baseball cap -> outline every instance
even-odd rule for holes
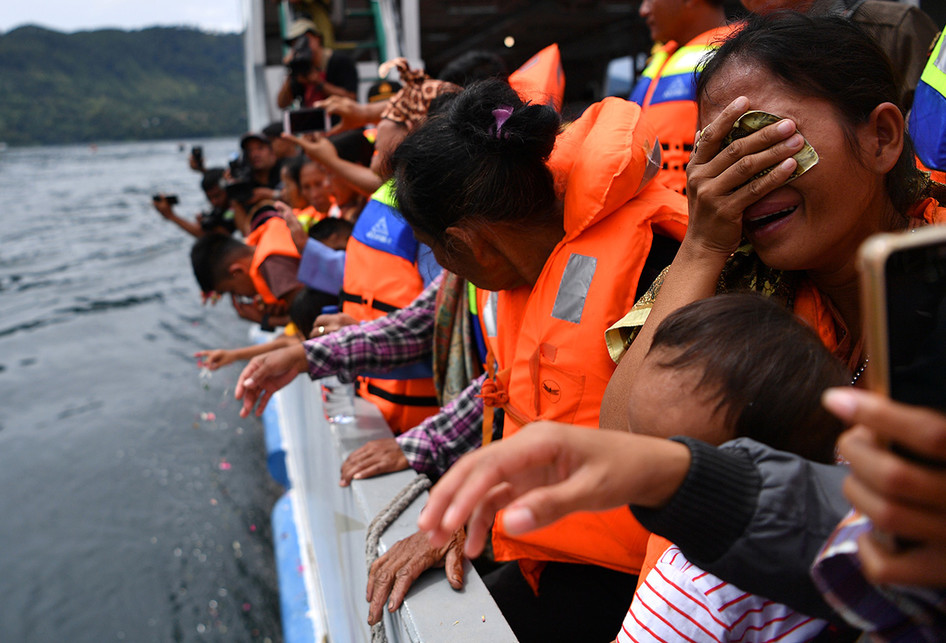
[[[314,22],[307,19],[297,19],[288,28],[285,38],[285,43],[290,44],[301,36],[310,32],[321,39],[323,35]]]

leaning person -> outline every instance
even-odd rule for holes
[[[486,81],[467,88],[404,140],[393,155],[398,204],[417,238],[431,248],[440,265],[486,291],[496,291],[495,304],[496,334],[487,333],[490,359],[496,368],[485,403],[502,407],[505,413],[504,436],[514,435],[522,425],[537,418],[564,419],[590,427],[597,426],[600,399],[614,366],[599,338],[624,303],[634,301],[637,284],[648,263],[664,264],[663,253],[686,229],[682,197],[653,182],[656,138],[635,104],[611,98],[591,107],[562,133],[553,107],[523,103],[507,83]],[[646,533],[635,525],[628,511],[621,509],[606,514],[577,516],[523,539],[497,530],[493,544],[497,560],[511,562],[484,579],[519,640],[541,639],[610,640],[624,615],[642,559]],[[369,622],[377,622],[390,594],[389,610],[395,608],[424,566],[452,556],[452,551],[428,552],[423,537],[403,540],[375,563],[369,575]],[[559,618],[564,604],[585,617],[565,623]]]

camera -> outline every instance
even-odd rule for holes
[[[294,78],[302,76],[307,76],[313,65],[313,53],[306,37],[300,37],[293,43],[291,51],[292,55],[286,66],[290,76]]]
[[[242,204],[246,204],[252,199],[254,186],[253,183],[253,170],[243,157],[241,156],[229,162],[230,176],[225,185],[225,190],[228,198],[236,201]]]
[[[157,202],[163,199],[171,206],[179,204],[179,200],[177,195],[167,195],[158,193],[152,196],[154,202]]]

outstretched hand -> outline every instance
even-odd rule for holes
[[[330,164],[332,160],[338,159],[338,152],[334,145],[326,136],[319,134],[315,134],[309,137],[297,137],[287,133],[283,133],[282,137],[299,146],[308,157],[313,160],[324,165]]]
[[[329,314],[321,314],[316,318],[309,335],[310,338],[316,338],[336,331],[346,326],[352,325],[356,325],[360,322],[350,315],[343,313],[331,313]]]
[[[341,473],[340,486],[348,486],[353,479],[364,479],[409,468],[409,464],[395,438],[383,438],[366,443],[350,454],[341,467]]]
[[[271,396],[292,381],[298,374],[306,369],[307,365],[305,350],[301,343],[273,351],[253,358],[240,374],[235,391],[235,398],[243,401],[240,417],[248,417],[256,405],[256,415],[261,416]]]
[[[548,421],[532,423],[513,436],[466,455],[454,464],[431,490],[429,500],[418,521],[419,528],[427,532],[434,547],[448,542],[452,534],[466,522],[467,528],[466,556],[474,557],[480,554],[496,513],[504,507],[503,527],[511,535],[518,535],[547,525],[571,512],[582,510],[599,511],[631,503],[653,507],[664,504],[682,484],[690,465],[689,449],[683,444],[654,437],[577,427]]]
[[[315,103],[315,107],[323,109],[329,114],[340,118],[340,122],[327,131],[325,135],[330,136],[362,127],[369,122],[370,115],[366,113],[365,106],[348,97],[333,95]]]
[[[464,580],[463,555],[465,536],[462,528],[456,531],[440,546],[432,546],[424,533],[418,532],[398,542],[372,564],[368,577],[366,599],[370,604],[369,608],[368,623],[373,625],[381,620],[384,603],[388,602],[388,611],[393,612],[399,607],[413,582],[426,570],[435,567],[444,567],[448,581],[454,589],[462,589]]]
[[[200,350],[193,355],[198,359],[198,366],[205,367],[212,371],[216,370],[235,361],[234,352],[226,349],[215,349],[211,350]]]

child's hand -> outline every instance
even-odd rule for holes
[[[235,361],[232,351],[224,349],[216,349],[212,350],[204,350],[196,352],[194,355],[198,360],[198,366],[207,368],[213,371],[218,369]]]

